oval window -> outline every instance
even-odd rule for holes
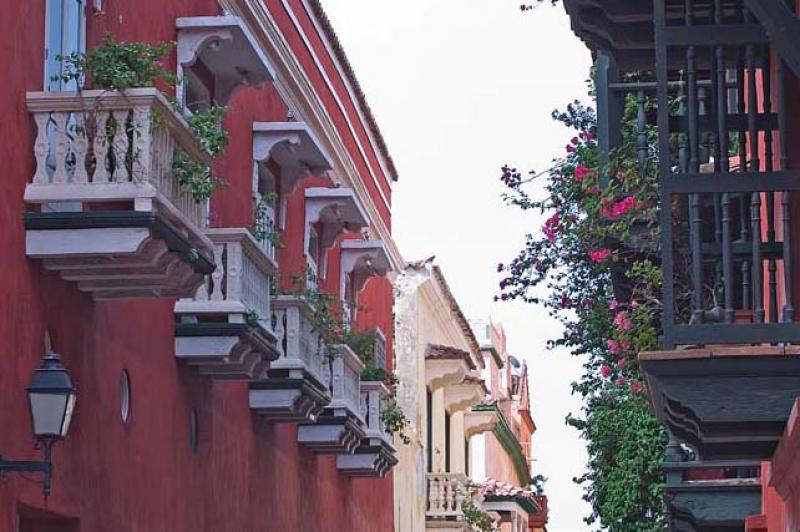
[[[123,370],[119,380],[119,388],[120,412],[123,423],[127,424],[130,420],[131,408],[131,391],[129,375],[127,370]]]

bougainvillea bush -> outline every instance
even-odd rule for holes
[[[579,415],[570,415],[566,422],[576,428],[587,441],[589,460],[586,475],[574,480],[584,487],[584,498],[592,505],[592,514],[585,518],[587,523],[613,531],[636,531],[663,530],[665,525],[664,486],[661,466],[667,441],[664,430],[648,410],[647,393],[636,363],[636,353],[656,348],[661,312],[658,246],[655,129],[636,130],[637,101],[630,97],[625,106],[622,146],[610,153],[604,166],[596,138],[596,115],[592,108],[575,101],[562,112],[553,112],[553,118],[571,129],[563,153],[546,172],[522,172],[510,166],[503,166],[501,180],[507,188],[504,198],[507,204],[527,211],[543,213],[547,219],[542,227],[527,235],[523,249],[508,263],[499,264],[500,288],[497,300],[520,300],[545,306],[563,325],[563,335],[550,339],[549,346],[564,348],[585,360],[583,377],[573,384],[573,392],[582,395],[585,404]]]

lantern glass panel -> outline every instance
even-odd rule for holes
[[[68,420],[65,424],[65,415],[68,409],[69,398],[72,394],[67,393],[29,392],[29,398],[34,436],[39,437],[63,437],[62,431],[68,423]]]

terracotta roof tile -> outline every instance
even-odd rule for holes
[[[454,347],[436,344],[429,344],[425,356],[426,359],[460,359],[465,361],[470,369],[473,370],[477,369],[473,359],[469,352],[459,349]]]

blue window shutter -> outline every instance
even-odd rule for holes
[[[85,10],[86,0],[47,0],[46,15],[47,19],[45,55],[45,88],[49,91],[77,90],[76,82],[72,81],[66,84],[59,80],[53,81],[53,77],[62,75],[62,65],[57,59],[58,55],[66,56],[74,52],[84,52],[86,27]]]

